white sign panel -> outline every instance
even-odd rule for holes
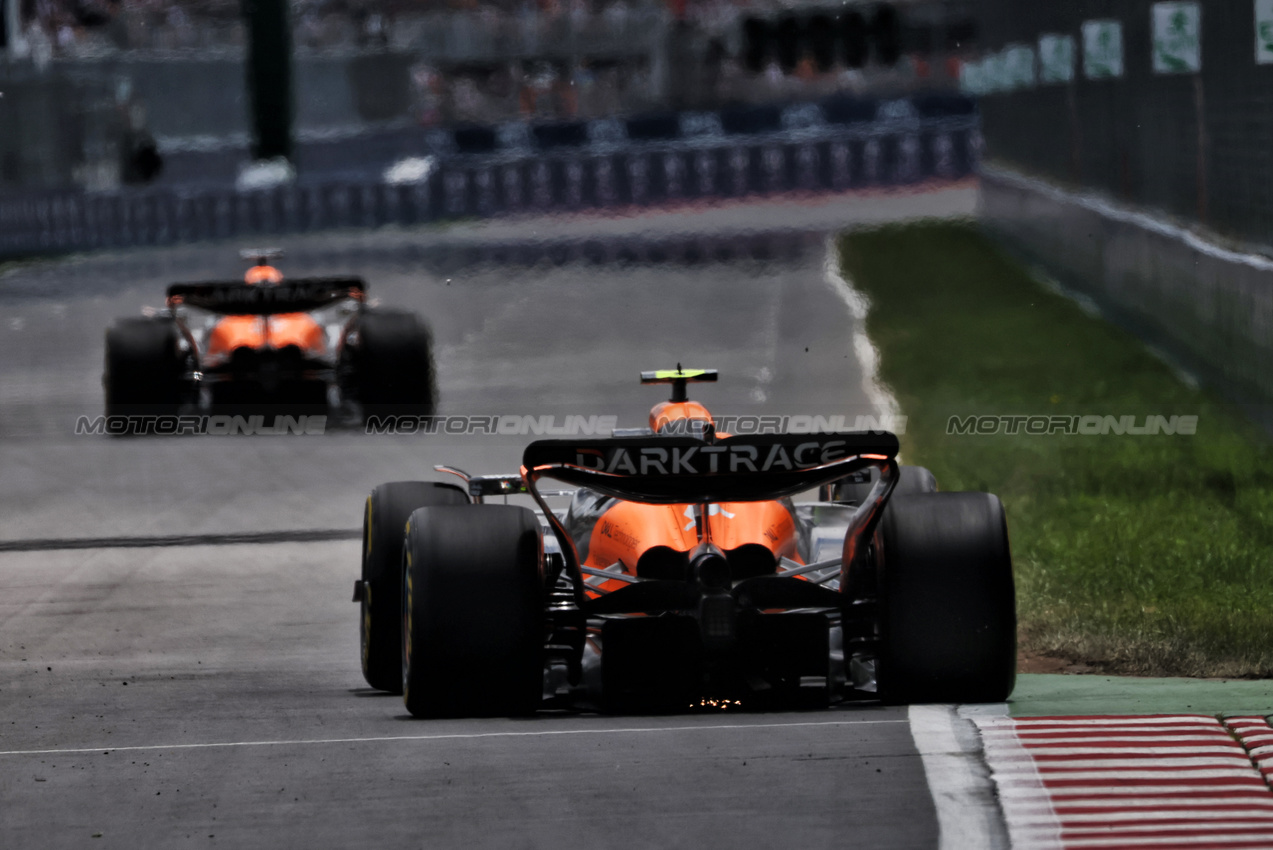
[[[1005,82],[1004,65],[1002,53],[993,53],[986,56],[982,61],[982,68],[984,92],[991,93],[1006,91],[1008,87]]]
[[[1201,12],[1199,3],[1191,0],[1183,2],[1163,2],[1154,4],[1152,8],[1153,67],[1155,73],[1165,74],[1198,72],[1201,68]]]
[[[1084,22],[1082,29],[1084,60],[1084,74],[1089,79],[1101,79],[1123,77],[1123,43],[1121,22],[1114,20],[1093,20]]]
[[[1064,83],[1072,81],[1075,75],[1075,39],[1068,35],[1046,34],[1039,37],[1039,67],[1041,83]]]
[[[1029,88],[1034,86],[1036,82],[1035,51],[1031,46],[1019,44],[1011,44],[1006,46],[1002,54],[1005,87],[1009,89]]]
[[[964,63],[961,73],[961,84],[964,91],[969,94],[980,96],[1009,90],[1010,86],[1005,78],[1005,68],[1002,54],[994,53],[984,56],[981,60]]]
[[[964,93],[975,96],[979,96],[987,93],[987,88],[985,84],[984,61],[966,61],[960,65],[960,79],[961,89]]]
[[[1256,61],[1260,64],[1268,64],[1273,63],[1273,0],[1255,0]]]

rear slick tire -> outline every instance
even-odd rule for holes
[[[359,323],[359,345],[353,353],[356,390],[362,407],[365,424],[375,415],[396,416],[425,416],[434,414],[436,405],[436,389],[431,336],[426,325],[413,313],[395,310],[378,310],[365,313]]]
[[[397,694],[402,690],[401,579],[402,550],[406,521],[417,508],[434,505],[466,505],[469,497],[459,488],[451,485],[431,482],[391,482],[375,487],[366,500],[363,524],[363,547],[361,575],[363,583],[360,623],[360,649],[364,678],[371,687]]]
[[[129,318],[118,320],[106,331],[103,382],[106,415],[110,417],[130,415],[176,415],[182,402],[185,359],[178,350],[178,330],[173,320],[157,318]]]
[[[876,670],[879,697],[887,703],[944,702],[1001,702],[1013,691],[1016,674],[1016,619],[1013,577],[1005,517],[999,498],[987,493],[960,492],[907,495],[892,499],[882,517],[877,555],[880,646]]]
[[[545,623],[540,523],[533,512],[525,508],[505,505],[471,505],[422,508],[409,519],[404,547],[403,665],[402,670],[404,704],[413,716],[513,716],[533,713],[543,699]]]

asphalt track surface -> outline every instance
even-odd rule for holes
[[[0,276],[0,841],[6,847],[171,847],[219,844],[238,847],[935,847],[938,823],[905,711],[866,704],[821,711],[768,714],[725,712],[642,718],[559,713],[528,719],[412,721],[398,699],[365,689],[357,663],[356,607],[348,601],[358,561],[357,529],[364,493],[379,481],[435,477],[431,465],[445,462],[477,472],[516,471],[526,437],[371,436],[336,428],[326,435],[120,439],[73,435],[76,417],[100,413],[101,334],[111,318],[160,302],[165,283],[238,274],[237,243],[102,255],[29,265]],[[876,221],[972,212],[971,188],[907,196],[864,195],[804,205],[727,208],[605,220],[530,220],[438,230],[340,234],[283,239],[290,274],[359,272],[383,302],[420,311],[434,328],[442,414],[615,415],[621,426],[639,425],[663,390],[636,385],[638,371],[682,364],[720,368],[721,382],[696,394],[719,414],[876,415],[854,343],[858,320],[826,268],[826,232]],[[783,228],[800,235],[755,258],[736,251],[670,259],[644,249],[640,260],[545,257],[515,263],[421,253],[421,246],[552,243],[581,238],[659,243],[695,234],[744,245]]]

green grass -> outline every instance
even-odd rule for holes
[[[881,379],[891,387],[909,421],[901,442],[906,461],[932,468],[942,489],[994,491],[1006,505],[1016,574],[1023,649],[1092,664],[1108,671],[1148,675],[1273,676],[1273,451],[1262,432],[1213,396],[1188,386],[1134,337],[1045,288],[968,224],[915,224],[847,235],[840,244],[845,277],[871,300],[866,329],[881,353]],[[1188,415],[1199,416],[1196,436],[946,435],[948,418],[973,414]]]

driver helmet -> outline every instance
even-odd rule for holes
[[[282,282],[283,276],[280,271],[264,262],[261,262],[251,267],[245,272],[244,279],[246,283],[251,285],[264,283],[269,284],[277,284]]]
[[[650,427],[656,434],[669,432],[690,435],[700,435],[714,426],[714,420],[706,407],[695,401],[676,402],[672,401],[664,401],[654,406],[650,411],[649,422]]]

